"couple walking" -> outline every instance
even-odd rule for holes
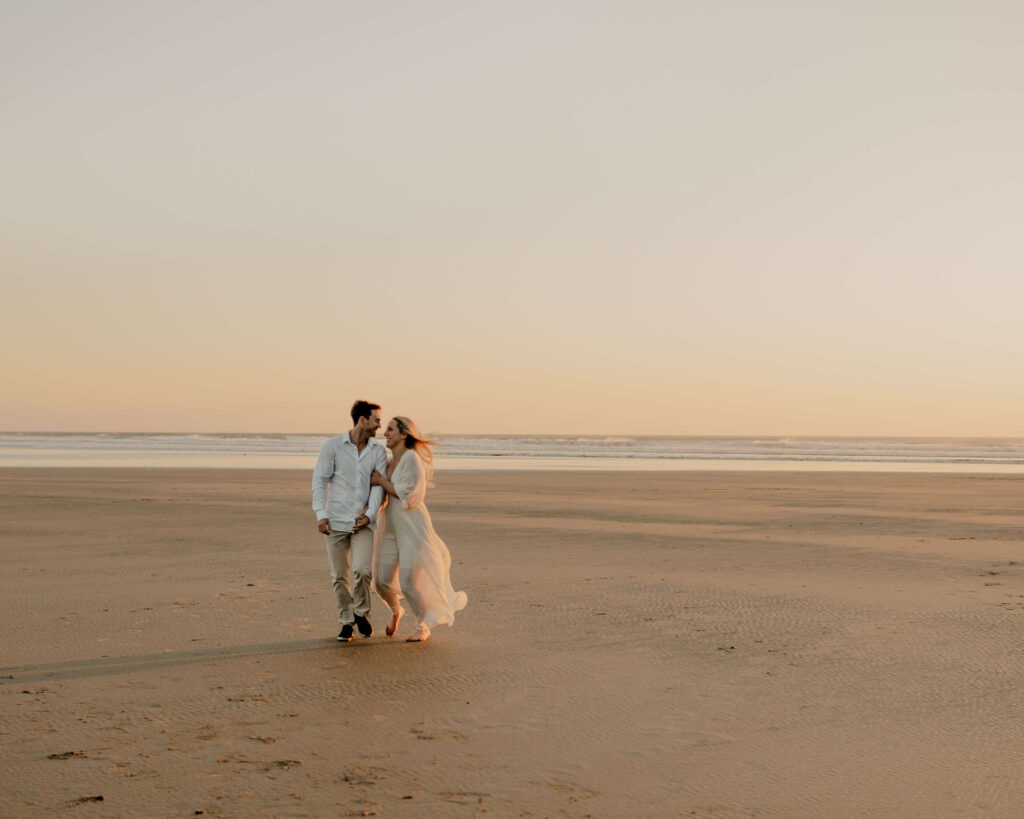
[[[454,613],[467,605],[466,592],[455,592],[450,581],[450,552],[434,531],[424,499],[432,474],[433,453],[430,445],[410,419],[401,416],[390,419],[383,435],[391,457],[373,439],[381,425],[380,406],[360,399],[351,407],[352,429],[325,442],[313,473],[312,498],[318,530],[324,535],[341,630],[338,641],[350,642],[355,626],[362,637],[372,637],[373,629],[369,620],[371,584],[393,613],[385,634],[393,636],[404,613],[403,597],[417,621],[417,630],[407,641],[420,642],[429,639],[431,626],[453,623]]]

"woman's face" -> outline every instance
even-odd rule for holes
[[[384,437],[388,448],[392,449],[401,442],[404,437],[399,430],[396,420],[393,417],[388,423],[384,433]]]

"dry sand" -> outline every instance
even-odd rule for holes
[[[1024,570],[1021,478],[1008,476],[760,473],[447,473],[429,498],[437,529],[453,551],[455,586],[469,592],[469,607],[423,646],[383,637],[386,609],[377,599],[371,618],[381,636],[338,645],[322,538],[315,533],[305,473],[268,471],[0,470],[0,617],[0,800],[4,816],[251,816],[886,816],[1023,816]]]

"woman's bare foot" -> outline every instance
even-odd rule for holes
[[[428,640],[430,636],[430,630],[425,627],[421,627],[413,636],[407,638],[406,642],[424,642]]]
[[[392,637],[395,633],[399,622],[405,611],[400,610],[399,612],[393,614],[392,620],[388,626],[386,626],[385,632],[388,637]]]

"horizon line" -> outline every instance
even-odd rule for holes
[[[474,433],[429,431],[430,436],[471,437],[600,438],[683,438],[780,439],[921,440],[1024,440],[1024,435],[974,434],[946,434],[942,435],[902,434],[851,434],[763,433],[759,434],[743,433],[670,433],[572,432],[539,433],[523,432],[478,432]],[[348,429],[338,432],[303,432],[259,431],[238,432],[221,430],[188,431],[148,430],[15,430],[0,430],[0,435],[39,435],[70,436],[74,435],[165,436],[232,436],[236,437],[261,436],[332,437],[346,433]]]

